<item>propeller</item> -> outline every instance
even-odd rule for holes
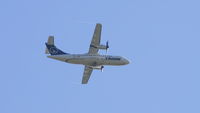
[[[103,72],[103,70],[104,66],[101,66],[101,72]]]
[[[106,54],[109,47],[109,41],[107,41],[106,44]]]

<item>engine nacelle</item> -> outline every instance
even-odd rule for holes
[[[109,47],[108,41],[107,40],[106,45],[100,45],[96,47],[99,49],[107,50]]]
[[[90,68],[99,70],[103,71],[104,66],[90,66]]]
[[[104,45],[100,45],[96,47],[99,49],[101,49],[106,50],[107,48],[108,47]]]

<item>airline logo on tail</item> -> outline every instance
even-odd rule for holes
[[[53,36],[49,36],[48,41],[46,44],[45,42],[46,46],[46,54],[57,55],[68,54],[64,52],[57,48],[56,47],[54,44],[54,37]]]
[[[48,50],[48,52],[52,55],[57,55],[66,54],[66,53],[62,51],[55,47],[57,46],[53,45],[50,45],[47,43],[46,42],[46,46]]]

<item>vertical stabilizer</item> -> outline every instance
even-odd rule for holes
[[[44,44],[46,44],[46,49],[45,53],[47,54],[56,55],[69,54],[67,53],[66,53],[59,49],[54,45],[54,37],[53,36],[49,36],[48,41]]]
[[[49,36],[48,39],[47,44],[50,45],[54,45],[54,36]],[[50,54],[48,48],[46,46],[45,54]]]

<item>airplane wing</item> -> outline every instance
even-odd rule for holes
[[[85,66],[84,71],[84,73],[82,79],[82,84],[87,84],[91,74],[93,70],[93,69],[88,66]]]
[[[97,48],[100,44],[101,36],[102,25],[98,23],[97,25],[96,23],[96,25],[93,36],[90,46],[88,54],[97,54],[99,49]]]

